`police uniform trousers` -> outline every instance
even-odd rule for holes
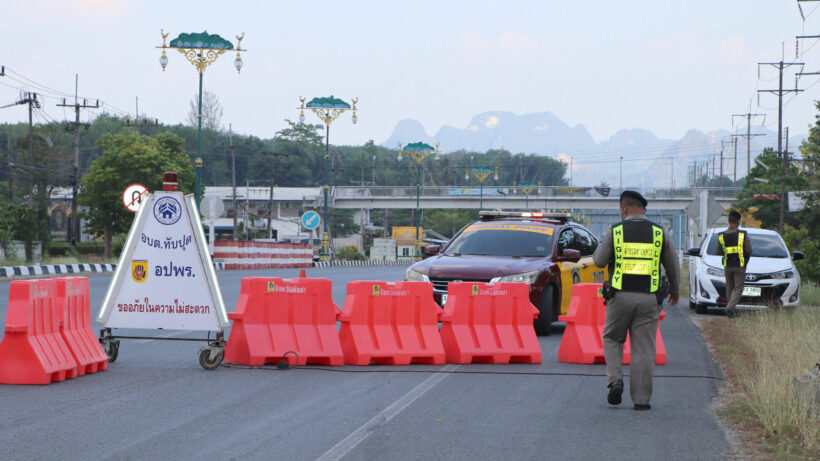
[[[607,302],[603,340],[604,353],[607,366],[608,383],[623,378],[622,369],[623,349],[628,331],[631,343],[630,392],[633,404],[649,404],[653,388],[652,380],[656,357],[656,335],[661,307],[659,307],[655,294],[623,291],[618,291],[616,295]]]
[[[726,286],[726,296],[728,300],[727,306],[726,306],[729,311],[735,312],[737,303],[740,301],[745,285],[745,280],[746,268],[745,267],[724,267]]]

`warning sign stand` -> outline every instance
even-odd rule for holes
[[[96,320],[104,325],[100,333],[100,341],[111,363],[117,359],[121,339],[139,339],[208,342],[199,351],[199,362],[202,367],[209,370],[219,367],[223,359],[225,346],[224,331],[229,323],[193,194],[185,196],[177,189],[177,172],[165,172],[162,191],[141,195],[142,203],[138,210],[98,316]],[[207,331],[207,338],[181,338],[150,336],[126,336],[113,334],[116,328]]]

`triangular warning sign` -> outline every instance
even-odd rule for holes
[[[109,328],[128,328],[221,331],[229,325],[226,312],[195,203],[193,195],[184,196],[181,191],[158,191],[143,200],[127,238],[113,278],[109,286],[97,320]]]

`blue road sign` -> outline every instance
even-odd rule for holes
[[[318,213],[314,211],[307,211],[302,215],[301,220],[302,225],[307,229],[311,230],[316,228],[319,226],[321,219]]]

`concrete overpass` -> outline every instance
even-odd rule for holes
[[[459,208],[510,209],[554,210],[558,209],[589,210],[617,209],[617,202],[621,189],[612,188],[607,191],[590,187],[543,187],[533,188],[528,195],[515,187],[486,187],[482,188],[467,186],[426,186],[421,189],[418,206],[423,209],[455,209]],[[374,187],[336,186],[331,189],[330,198],[332,208],[355,209],[416,209],[417,187]],[[706,190],[726,209],[735,201],[738,188],[683,188],[679,189],[637,188],[649,202],[648,210],[683,211],[701,191]],[[320,195],[316,200],[316,206],[323,206],[323,199]]]

